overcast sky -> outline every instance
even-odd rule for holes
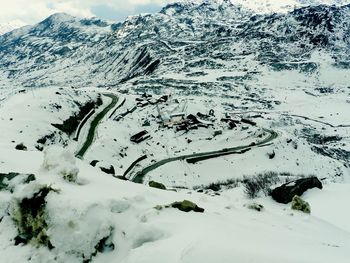
[[[4,23],[16,21],[28,24],[33,24],[42,20],[52,14],[58,12],[64,12],[76,16],[87,17],[96,16],[101,18],[120,21],[125,19],[128,15],[132,15],[142,13],[152,13],[160,11],[161,7],[170,2],[175,2],[170,0],[0,0],[0,23]]]

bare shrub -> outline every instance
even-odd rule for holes
[[[252,177],[244,177],[243,183],[244,185],[244,190],[247,196],[252,199],[258,197],[258,196],[262,191],[264,195],[269,195],[270,191],[271,191],[270,187],[280,181],[278,174],[275,172],[265,172],[267,173],[262,173]]]

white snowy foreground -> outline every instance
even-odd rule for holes
[[[349,45],[350,11],[349,0],[231,0],[187,0],[180,4],[170,4],[159,13],[128,17],[124,23],[106,22],[96,18],[82,19],[65,14],[55,14],[36,25],[21,28],[0,37],[0,263],[48,262],[67,263],[149,263],[350,263],[350,215],[348,202],[350,195],[350,102]],[[322,187],[308,190],[298,199],[304,206],[305,213],[291,209],[291,204],[278,204],[267,193],[276,187],[291,180],[310,176]],[[174,207],[184,200],[196,211],[184,212]],[[263,183],[261,192],[250,190],[249,183]],[[152,188],[148,185],[168,188],[164,190]]]
[[[79,160],[76,164],[79,170],[77,183],[70,183],[63,180],[59,174],[67,165],[71,166],[62,154],[62,150],[55,148],[45,162],[57,163],[55,169],[45,169],[42,165],[44,156],[42,152],[6,150],[0,154],[0,165],[2,172],[10,172],[16,167],[21,167],[21,172],[35,173],[37,180],[25,185],[17,185],[13,193],[0,191],[0,215],[2,219],[0,226],[0,236],[1,262],[82,262],[82,257],[89,258],[99,240],[110,235],[115,246],[115,250],[97,254],[92,258],[92,262],[153,262],[296,262],[331,262],[344,263],[349,261],[350,237],[350,215],[347,210],[346,203],[350,194],[350,184],[326,184],[323,190],[309,190],[305,196],[306,200],[310,202],[312,210],[311,215],[291,210],[288,205],[279,205],[267,197],[257,199],[265,208],[260,212],[248,209],[243,205],[250,202],[244,195],[241,188],[225,191],[219,196],[209,196],[202,193],[164,191],[116,179],[103,173]],[[31,245],[15,246],[13,240],[17,233],[16,227],[6,211],[13,200],[32,196],[39,185],[49,185],[60,192],[51,192],[46,199],[48,234],[54,249],[38,248]],[[164,205],[185,199],[189,199],[205,209],[204,213],[182,212],[174,208],[154,209],[155,205]]]
[[[119,122],[107,117],[102,120],[93,143],[84,160],[76,159],[73,154],[81,146],[92,120],[85,124],[78,142],[63,133],[59,133],[50,123],[60,123],[77,111],[77,102],[82,104],[95,99],[100,92],[95,89],[50,88],[24,92],[6,99],[0,109],[0,125],[2,132],[0,140],[0,174],[13,172],[35,175],[36,180],[26,183],[18,179],[11,180],[8,187],[0,192],[0,262],[120,262],[125,263],[170,262],[209,263],[244,262],[274,263],[328,262],[344,263],[349,261],[350,241],[350,214],[347,208],[350,192],[348,169],[339,161],[314,153],[305,139],[293,136],[295,127],[302,127],[302,120],[293,122],[291,127],[283,125],[283,118],[272,112],[267,118],[258,120],[259,127],[230,131],[216,123],[214,128],[194,130],[182,136],[170,129],[159,130],[153,120],[148,128],[154,137],[140,145],[130,145],[129,136],[142,128],[143,120],[156,113],[153,106],[140,108]],[[271,170],[285,172],[309,174],[316,171],[319,178],[325,177],[323,189],[308,190],[302,197],[311,204],[311,215],[290,209],[290,204],[282,205],[262,195],[254,200],[248,199],[242,185],[220,191],[219,195],[209,191],[202,193],[192,190],[196,186]],[[155,170],[146,176],[146,184],[150,179],[162,182],[170,188],[184,184],[188,189],[173,191],[160,190],[118,179],[101,171],[99,167],[89,165],[90,161],[97,159],[106,165],[113,164],[118,174],[122,173],[132,161],[144,153],[151,154],[156,161],[173,155],[252,143],[260,135],[264,136],[260,127],[275,129],[280,136],[269,146],[255,149],[243,155],[232,155],[206,161],[190,166],[183,161],[170,163]],[[32,198],[46,185],[54,189],[45,198],[44,210],[45,232],[53,249],[31,242],[27,245],[17,244],[18,226],[15,222],[23,219],[16,209],[21,201]],[[224,114],[219,100],[208,100],[204,97],[188,97],[187,113],[201,111],[214,106],[217,115]],[[296,113],[298,109],[309,107],[308,116],[318,117],[317,104],[303,103],[302,94],[298,98],[279,106],[284,113]],[[206,210],[202,213],[184,212],[174,208],[154,209],[159,205],[165,205],[184,200],[190,200]],[[114,93],[127,99],[125,105],[117,111],[115,116],[134,106],[136,95],[123,95]],[[37,140],[51,133],[55,134],[49,143],[57,146],[45,145],[44,151],[37,150]],[[344,109],[340,114],[324,121],[347,122]],[[224,133],[210,141],[197,139],[211,136],[215,129],[224,129]],[[252,201],[263,205],[264,209],[260,212],[246,208]],[[102,96],[103,102],[91,119],[110,102],[109,98]],[[294,148],[284,142],[291,137],[300,147]],[[269,161],[265,153],[275,149],[276,157]],[[28,151],[15,150],[15,146],[23,142]],[[339,134],[347,140],[347,129],[338,129]],[[344,173],[340,176],[334,177],[335,166]],[[301,103],[295,112],[291,111],[291,105]],[[128,145],[125,157],[118,155]],[[193,139],[189,145],[184,137]],[[164,150],[156,141],[167,146]],[[334,95],[334,100],[341,100],[340,96]],[[102,241],[104,249],[97,249]]]

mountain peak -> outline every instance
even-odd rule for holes
[[[53,14],[41,22],[41,23],[48,24],[58,24],[64,22],[68,22],[72,21],[77,20],[77,18],[66,13],[55,13]]]

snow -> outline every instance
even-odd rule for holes
[[[210,18],[212,12],[201,15],[193,11],[193,33],[186,22],[176,23],[189,15],[172,13],[129,17],[122,27],[110,36],[110,26],[81,26],[81,20],[64,14],[57,14],[50,18],[54,23],[57,30],[66,23],[79,31],[75,37],[85,36],[83,43],[71,41],[65,47],[83,52],[50,63],[50,68],[43,67],[29,72],[27,76],[34,84],[24,88],[21,83],[25,78],[8,79],[8,71],[0,71],[0,174],[14,172],[35,175],[36,180],[28,183],[18,178],[9,181],[10,187],[0,191],[0,262],[101,262],[141,263],[174,262],[234,262],[345,263],[349,261],[350,237],[350,214],[347,209],[350,192],[350,132],[349,69],[333,66],[338,61],[328,49],[313,50],[300,61],[292,55],[299,54],[298,47],[292,47],[283,62],[298,65],[302,63],[313,63],[318,66],[313,73],[305,73],[297,67],[290,70],[272,70],[270,64],[257,59],[260,53],[246,55],[245,40],[235,42],[229,37],[219,37],[220,47],[210,46],[211,39],[199,39],[196,34],[210,31],[229,24],[234,33],[238,15],[229,9]],[[290,209],[290,205],[276,203],[272,198],[261,193],[253,201],[247,197],[242,180],[269,172],[279,173],[280,185],[299,176],[315,175],[322,181],[323,189],[310,189],[301,196],[311,207],[311,215]],[[45,199],[45,230],[54,249],[30,244],[15,245],[15,238],[19,233],[13,208],[25,198],[31,198],[46,185],[53,189]],[[160,166],[146,174],[142,185],[118,179],[137,158],[148,155],[125,176],[131,180],[144,168],[159,161],[181,156],[250,145],[250,151],[217,157],[192,164],[184,160],[176,160]],[[61,123],[79,110],[78,105],[102,97],[102,103],[82,126],[78,142],[52,125]],[[174,127],[164,128],[158,115],[169,117],[173,114],[208,114],[212,108],[215,115],[202,121],[211,126],[185,131],[177,131]],[[315,4],[315,1],[252,1],[238,0],[234,2],[261,13],[283,11],[297,5]],[[112,100],[105,93],[111,93],[119,98],[118,105],[109,111],[97,126],[92,145],[81,160],[74,156],[84,143],[93,120]],[[154,58],[164,55],[159,69],[152,75],[143,76],[143,69],[135,68],[134,63],[145,45],[149,46],[145,55]],[[63,46],[50,37],[26,36],[30,28],[20,28],[8,34],[12,36],[24,36],[30,45],[51,45],[57,52]],[[173,208],[154,209],[181,200],[189,200],[204,208],[204,213],[183,212]],[[118,120],[114,118],[134,108],[144,94],[152,95],[152,103],[163,95],[169,95],[169,100],[155,105],[145,103]],[[171,34],[160,37],[162,45],[155,45],[157,38],[149,38],[156,24],[172,26]],[[238,184],[217,191],[202,189],[211,184],[235,179]],[[256,126],[240,122],[233,130],[221,119],[229,116],[239,121],[243,118],[256,122]],[[147,130],[152,137],[138,144],[131,142],[130,137],[142,130]],[[273,28],[262,27],[261,32],[278,32],[278,27],[293,20],[288,17]],[[253,146],[269,136],[269,131],[275,131],[278,136],[264,145]],[[169,190],[160,190],[147,186],[151,180],[164,184]],[[119,83],[121,77],[131,73],[142,73],[130,81]],[[252,202],[263,205],[261,213],[248,208]],[[6,60],[19,69],[25,64],[15,64],[16,57],[9,55]],[[115,175],[104,173],[100,167],[109,168],[112,164],[115,170]],[[47,143],[41,144],[37,140],[55,134]],[[15,150],[16,145],[22,142],[28,150]],[[218,8],[223,1],[214,1],[211,5]],[[160,36],[166,32],[168,27],[160,27]],[[203,21],[208,22],[209,30],[202,28]],[[29,65],[35,64],[33,59],[24,58]],[[39,53],[47,59],[53,53]],[[230,58],[219,58],[230,51]],[[203,47],[206,52],[193,55]],[[113,85],[108,86],[108,78],[113,79]],[[95,167],[89,164],[93,161],[99,161]],[[147,40],[139,43],[140,35]],[[271,152],[276,153],[273,158],[268,157]],[[46,32],[55,36],[55,30]]]
[[[89,165],[91,158],[99,159],[107,164],[114,164],[119,174],[135,159],[145,151],[153,152],[154,158],[158,159],[173,155],[170,149],[174,147],[189,152],[246,144],[253,142],[261,131],[253,127],[243,131],[236,130],[234,138],[227,130],[214,141],[200,142],[195,139],[199,135],[204,137],[212,135],[212,129],[192,131],[184,136],[194,139],[193,145],[187,143],[172,130],[153,130],[155,124],[151,121],[153,139],[139,146],[130,144],[129,137],[133,130],[143,128],[141,119],[157,112],[154,106],[144,106],[118,122],[106,117],[98,127],[96,139],[84,160],[75,159],[72,154],[56,146],[47,148],[43,152],[14,150],[8,142],[17,132],[4,134],[0,158],[0,168],[2,172],[34,173],[38,179],[26,186],[17,185],[13,194],[2,190],[0,208],[3,219],[0,225],[2,255],[10,262],[17,262],[31,257],[33,262],[55,262],[55,258],[60,261],[80,262],[84,254],[87,259],[94,253],[96,244],[106,236],[117,248],[93,256],[93,262],[154,262],[156,257],[156,262],[227,262],[234,258],[240,262],[328,262],[332,259],[339,263],[347,262],[350,245],[350,219],[345,207],[349,192],[349,184],[333,182],[333,168],[341,165],[337,161],[316,154],[309,149],[309,145],[298,140],[298,148],[294,149],[293,144],[285,146],[285,142],[292,134],[293,129],[281,123],[277,114],[271,113],[258,121],[259,125],[266,126],[273,118],[275,123],[272,127],[279,130],[279,137],[273,145],[251,150],[243,155],[235,155],[209,160],[193,165],[181,161],[170,163],[155,170],[148,175],[146,182],[151,179],[164,183],[168,186],[185,186],[189,189],[173,191],[164,191],[116,179]],[[244,206],[249,202],[241,186],[220,192],[220,196],[194,192],[191,187],[246,175],[250,176],[262,171],[279,171],[304,174],[315,173],[320,177],[327,177],[323,190],[310,190],[302,197],[311,204],[311,216],[293,211],[287,206],[277,204],[268,197],[262,196],[254,200],[264,206],[262,213],[250,210]],[[54,249],[50,251],[44,248],[37,249],[30,246],[13,246],[13,238],[16,234],[16,228],[4,211],[12,200],[31,196],[44,184],[60,191],[47,196],[48,232]],[[7,120],[10,115],[17,119],[16,112],[24,114],[23,108],[31,104],[31,120],[39,131],[50,128],[50,121],[67,118],[72,111],[62,111],[58,116],[56,111],[47,111],[47,105],[58,100],[63,105],[71,105],[70,100],[95,98],[100,90],[89,88],[79,90],[79,99],[71,89],[59,89],[61,96],[51,96],[58,90],[36,89],[33,94],[16,94],[6,100],[0,109],[3,120]],[[204,112],[213,107],[218,119],[224,111],[221,107],[221,99],[191,96],[179,106],[171,100],[179,99],[173,94],[168,104],[160,105],[161,109],[172,111],[180,109],[184,103],[187,113]],[[175,209],[166,208],[160,211],[153,208],[157,205],[164,205],[184,199],[193,201],[206,210],[203,214],[181,212]],[[134,105],[137,94],[122,94],[126,99],[125,105],[118,109],[114,117]],[[62,171],[76,171],[78,179],[77,184],[62,180]],[[38,133],[25,131],[26,143],[33,142]],[[116,157],[117,149],[127,146],[127,158]],[[166,149],[154,148],[153,143],[159,139],[167,145]],[[294,101],[287,101],[280,105],[286,107],[281,112],[288,112]],[[276,153],[275,159],[268,161],[266,153],[273,149]],[[295,97],[300,100],[314,98],[301,93]],[[22,122],[15,123],[13,130],[22,128]],[[317,113],[317,104],[307,104],[314,105],[309,111]],[[344,180],[350,176],[344,166]],[[345,121],[346,117],[341,113],[338,121]],[[329,94],[337,100],[342,97],[335,94]],[[46,102],[39,99],[47,97]],[[161,134],[167,137],[160,139]],[[180,175],[186,172],[187,176]],[[69,145],[72,140],[68,138]]]
[[[313,190],[306,193],[305,198],[312,205],[312,216],[296,212],[277,204],[265,196],[257,201],[266,207],[261,213],[247,209],[243,205],[247,201],[240,189],[234,189],[224,193],[220,196],[211,197],[204,194],[180,192],[171,192],[158,190],[117,180],[93,169],[81,161],[78,161],[79,175],[89,183],[82,185],[74,185],[60,180],[52,174],[37,167],[38,184],[49,184],[56,189],[60,189],[59,193],[51,193],[47,200],[47,210],[49,214],[49,234],[55,249],[51,251],[43,249],[34,250],[27,246],[21,246],[14,248],[9,240],[14,231],[11,222],[5,218],[0,225],[2,255],[10,262],[15,262],[31,255],[33,262],[47,261],[53,263],[56,256],[59,261],[79,262],[82,254],[89,255],[99,239],[105,237],[113,229],[113,242],[118,246],[116,250],[100,254],[93,258],[93,262],[109,262],[114,259],[120,262],[209,262],[226,262],[234,258],[240,262],[328,262],[332,259],[340,263],[347,262],[348,250],[350,245],[349,216],[344,206],[331,205],[339,200],[348,200],[349,185],[328,184],[324,190]],[[190,199],[206,209],[203,214],[181,212],[175,209],[167,209],[159,211],[152,208],[158,204],[167,204],[175,200],[186,199]],[[19,189],[14,194],[18,197],[26,194],[20,194]],[[30,193],[31,187],[25,191]]]
[[[229,2],[235,5],[240,5],[245,8],[249,9],[257,13],[272,13],[287,12],[296,8],[305,6],[330,5],[335,5],[339,6],[349,4],[350,2],[349,0],[335,0],[337,1],[331,0],[279,0],[281,1],[273,0],[213,0],[209,1],[201,0],[182,0],[179,2],[190,3],[196,3],[198,4],[211,2],[212,6],[219,5],[225,2]]]
[[[56,173],[63,177],[66,181],[76,182],[78,178],[77,177],[78,172],[79,174],[79,170],[76,166],[75,156],[69,151],[57,146],[50,146],[44,150],[44,159],[42,169]]]
[[[349,216],[348,211],[344,208],[347,204],[348,193],[349,189],[349,184],[344,184],[336,183],[334,184],[327,184],[322,191],[318,191],[314,190],[307,192],[305,196],[310,204],[312,208],[312,214],[317,217],[337,227],[342,229],[347,232],[350,232],[349,223],[348,225]],[[327,207],[327,209],[324,208]]]

